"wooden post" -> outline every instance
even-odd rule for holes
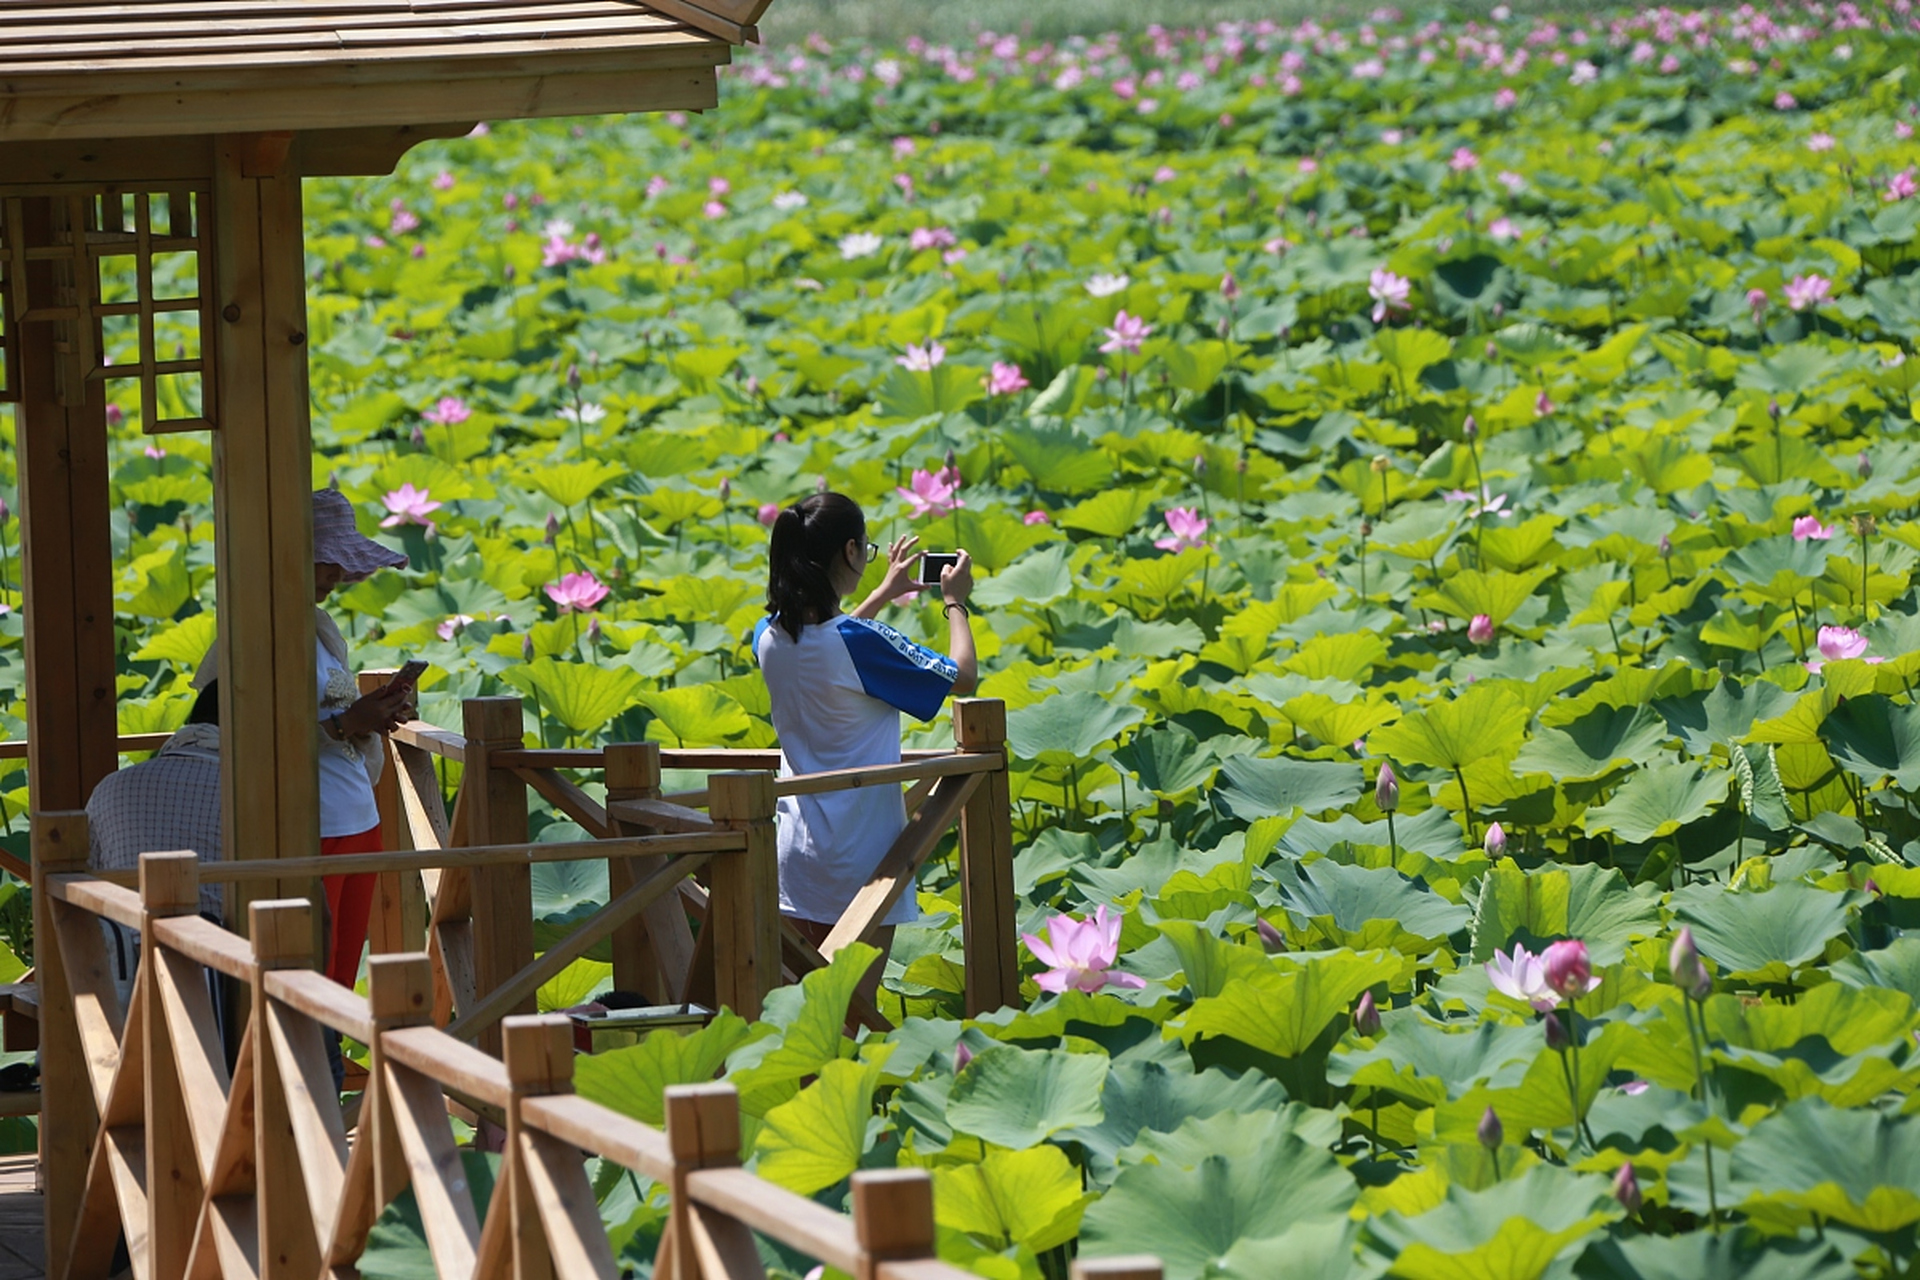
[[[35,978],[40,1006],[41,1083],[39,1141],[47,1275],[66,1275],[75,1226],[81,1212],[97,1119],[78,1026],[72,1014],[73,996],[57,940],[53,900],[44,893],[45,875],[85,870],[90,835],[85,813],[40,811],[31,817],[31,850],[36,877],[33,892]]]
[[[1070,1269],[1070,1280],[1163,1280],[1163,1269],[1160,1260],[1149,1255],[1130,1255],[1101,1259],[1081,1259],[1074,1262]]]
[[[34,811],[82,809],[95,783],[117,768],[113,561],[109,519],[108,446],[104,397],[61,350],[61,335],[54,322],[9,323],[20,354],[21,397],[16,432],[27,694],[28,767]],[[97,279],[55,261],[28,260],[23,273],[28,304],[35,308],[81,307],[75,329],[91,330]],[[22,202],[23,226],[13,230],[27,249],[54,247],[56,229],[72,237],[84,234],[65,198],[28,198]]]
[[[642,992],[657,1003],[678,1003],[683,999],[692,952],[692,938],[677,890],[649,906],[639,918],[615,930],[611,937],[614,988]],[[660,796],[660,747],[655,742],[608,744],[604,750],[607,804],[628,800],[657,800]],[[663,858],[620,858],[607,860],[611,900],[665,863]],[[615,835],[647,835],[645,827],[615,821]]]
[[[705,928],[711,932],[716,1003],[750,1020],[760,1017],[763,999],[779,984],[781,969],[774,779],[771,772],[727,772],[709,777],[709,814],[716,823],[746,833],[745,851],[718,855],[712,862],[709,905]]]
[[[218,252],[212,275],[221,323],[204,340],[212,345],[219,427],[213,434],[216,587],[221,631],[219,660],[224,848],[230,860],[318,855],[316,650],[312,567],[311,460],[300,178],[295,172],[266,173],[254,167],[260,150],[251,136],[231,135],[216,139],[211,224]],[[310,892],[310,882],[233,887],[226,915],[237,924],[248,920],[245,900]]]
[[[739,1164],[740,1132],[738,1094],[733,1085],[715,1084],[668,1086],[664,1098],[667,1140],[674,1163],[670,1179],[670,1218],[656,1261],[656,1280],[703,1280],[691,1238],[691,1204],[687,1193],[686,1176],[697,1169],[733,1166]]]
[[[389,1111],[393,1103],[384,1096],[386,1054],[381,1031],[431,1023],[433,1003],[433,978],[430,958],[423,952],[368,957],[369,990],[369,1013],[377,1032],[369,1048],[369,1084],[364,1122],[368,1129],[362,1139],[373,1141],[375,1200],[375,1216],[406,1187],[408,1176],[403,1151]]]
[[[857,1172],[852,1175],[852,1213],[860,1253],[853,1280],[878,1280],[880,1267],[883,1262],[935,1257],[935,1232],[931,1176],[925,1169],[900,1168]]]
[[[199,902],[199,862],[194,851],[143,854],[138,868],[142,902],[141,959],[137,977],[146,1013],[141,1023],[146,1039],[143,1065],[146,1127],[145,1144],[147,1203],[147,1276],[155,1280],[177,1280],[185,1274],[201,1205],[202,1180],[174,1048],[175,1035],[192,1035],[191,1029],[170,1027],[159,975],[159,951],[152,924],[162,918],[196,915]]]
[[[524,1162],[523,1136],[526,1132],[519,1106],[525,1097],[572,1092],[574,1052],[571,1021],[564,1015],[518,1016],[504,1019],[501,1026],[504,1063],[511,1088],[506,1124],[508,1157],[501,1170],[508,1177],[514,1242],[515,1280],[549,1280],[553,1275],[552,1256]],[[492,1212],[502,1211],[497,1195]]]
[[[519,697],[468,698],[463,705],[463,725],[466,742],[464,785],[468,807],[470,843],[477,845],[522,843],[528,840],[526,786],[514,771],[492,767],[491,752],[518,749],[524,745],[523,707]],[[508,982],[520,968],[534,960],[530,866],[497,865],[472,869],[474,945],[477,995],[483,997]],[[497,1024],[482,1031],[477,1043],[484,1051],[497,1055],[501,1052],[501,1033]],[[531,1013],[535,1002],[531,996],[514,1011]]]
[[[422,881],[418,872],[386,872],[379,873],[369,931],[370,954],[377,955],[422,951],[425,947],[426,906]],[[390,745],[383,734],[381,747],[386,764],[374,789],[380,815],[383,847],[391,851],[413,847],[401,810],[398,780],[398,764]],[[358,690],[362,695],[381,689],[397,672],[390,670],[363,670],[357,675]]]
[[[313,907],[305,900],[269,900],[250,903],[249,920],[254,962],[251,976],[255,1127],[255,1157],[260,1280],[308,1280],[318,1273],[320,1260],[317,1233],[296,1152],[295,1137],[277,1059],[269,1038],[264,976],[275,969],[312,968]]]
[[[1007,762],[1005,703],[996,699],[958,699],[952,706],[957,748],[964,752],[998,755],[998,769],[985,775],[962,811],[959,840],[961,872],[963,945],[966,959],[965,1006],[968,1017],[1019,1004],[1020,973],[1017,960],[1010,787]]]

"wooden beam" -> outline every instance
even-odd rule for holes
[[[44,1195],[46,1264],[49,1275],[64,1276],[86,1194],[96,1119],[94,1100],[87,1080],[80,1029],[73,1016],[43,1016],[39,1030],[42,1073],[39,1137]],[[84,812],[53,813],[42,810],[31,817],[32,858],[44,877],[51,872],[84,870],[89,846],[88,826]],[[71,1009],[72,989],[57,941],[55,902],[39,884],[33,890],[34,935],[41,940],[36,950],[36,985],[41,1009],[49,1013]]]
[[[62,405],[58,325],[50,323],[9,324],[10,341],[19,343],[21,379],[17,437],[28,715],[29,763],[34,810],[82,809],[94,785],[118,766],[114,636],[113,561],[110,530],[105,402],[97,387],[68,388],[65,399],[83,401]],[[56,306],[62,284],[79,290],[90,305],[96,288],[92,271],[77,271],[65,282],[58,263],[28,258],[24,273],[28,308]],[[69,203],[37,198],[21,202],[22,225],[13,229],[28,249],[56,246],[56,230],[72,218]]]
[[[463,706],[467,757],[463,788],[470,802],[470,833],[478,844],[504,844],[528,839],[527,787],[513,771],[491,768],[491,751],[521,748],[524,738],[524,711],[519,696],[467,699]],[[471,872],[477,993],[482,1001],[492,992],[509,984],[517,973],[534,958],[530,866],[523,864],[476,867]],[[491,1053],[500,1052],[499,1030],[491,1025],[481,1033],[481,1048]],[[532,993],[501,1013],[534,1012]]]
[[[257,143],[248,135],[217,140],[212,214],[218,248],[213,280],[221,319],[215,335],[215,378],[223,425],[214,436],[215,557],[221,625],[219,671],[225,766],[222,777],[224,846],[228,860],[318,857],[318,792],[312,562],[311,461],[300,184],[298,174],[256,179],[244,175]],[[312,884],[288,882],[251,896],[307,896]],[[247,919],[244,899],[228,903],[229,920]]]
[[[1017,960],[1010,787],[1007,760],[1005,703],[995,699],[958,699],[952,707],[957,748],[992,768],[968,801],[960,819],[960,848],[963,944],[967,959],[965,1005],[969,1017],[1004,1007],[1019,1007],[1020,972]]]

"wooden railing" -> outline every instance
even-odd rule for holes
[[[411,1187],[436,1273],[445,1280],[600,1278],[619,1275],[583,1161],[597,1155],[667,1188],[672,1208],[654,1265],[661,1280],[745,1280],[765,1277],[753,1237],[762,1234],[862,1280],[964,1280],[967,1273],[935,1260],[932,1182],[921,1169],[854,1173],[850,1218],[741,1169],[739,1105],[731,1085],[698,1084],[667,1090],[663,1132],[572,1094],[574,1045],[563,1016],[505,1018],[499,1060],[433,1026],[433,965],[424,953],[375,956],[364,998],[311,971],[312,907],[303,899],[252,902],[246,940],[197,916],[201,866],[191,853],[153,853],[141,858],[138,893],[85,872],[85,815],[41,814],[34,819],[39,993],[45,1008],[72,1011],[39,1024],[44,1086],[42,1138],[49,1280],[104,1276],[117,1232],[123,1233],[139,1280],[221,1277],[280,1280],[351,1276],[382,1209]],[[453,1098],[503,1116],[506,1147],[488,1204],[477,1206],[447,1114]],[[323,1038],[329,1028],[368,1046],[371,1066],[358,1124],[350,1134],[333,1090]],[[98,916],[141,931],[141,951],[132,997],[124,1009],[111,979]],[[210,970],[241,986],[251,1013],[230,1071],[206,977]],[[1160,1280],[1160,1267],[1149,1258],[1076,1263],[1082,1280]]]

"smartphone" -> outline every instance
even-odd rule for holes
[[[919,573],[917,581],[923,586],[937,586],[941,584],[943,570],[958,564],[958,553],[937,553],[929,552],[923,554],[919,564]]]
[[[428,662],[416,659],[408,661],[396,673],[389,682],[389,687],[412,687],[430,666]]]

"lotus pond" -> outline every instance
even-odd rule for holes
[[[335,598],[364,666],[426,657],[425,717],[456,726],[461,696],[522,694],[530,742],[762,746],[774,740],[745,638],[762,609],[764,510],[827,484],[865,503],[876,529],[975,554],[984,693],[1009,704],[1021,912],[1040,947],[1093,928],[1095,962],[1066,973],[1035,957],[1029,1006],[965,1022],[952,867],[937,856],[885,968],[890,1035],[841,1034],[860,952],[775,997],[768,1012],[582,1061],[581,1091],[656,1123],[664,1085],[723,1076],[739,1085],[759,1173],[838,1206],[857,1167],[930,1166],[945,1256],[991,1278],[1063,1277],[1070,1254],[1159,1253],[1173,1278],[1907,1276],[1920,1223],[1920,711],[1920,532],[1917,32],[1909,0],[1540,18],[1376,15],[1371,22],[1237,25],[1036,46],[998,35],[964,48],[796,46],[747,58],[711,115],[501,127],[414,150],[391,180],[308,184],[316,471],[413,562]],[[209,449],[200,437],[144,438],[131,399],[114,407],[124,730],[175,726],[213,628]],[[610,1169],[597,1185],[617,1250],[644,1275],[664,1218],[655,1189]],[[556,932],[605,897],[604,870],[542,868],[537,909]],[[423,1245],[402,1201],[377,1232],[366,1275],[414,1274]],[[18,617],[3,618],[7,736],[24,737]],[[542,994],[562,1008],[606,985],[607,966],[583,960]],[[920,600],[891,620],[937,641],[940,616]],[[12,775],[6,815],[18,844],[25,775]]]

